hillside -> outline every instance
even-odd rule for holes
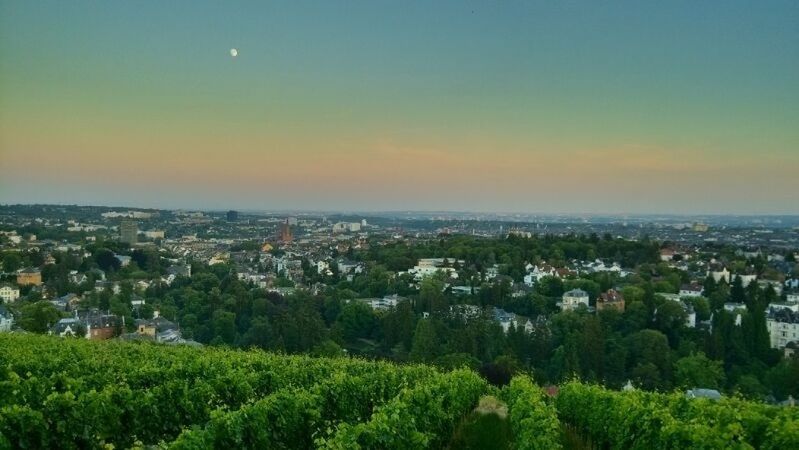
[[[578,383],[564,385],[554,402],[527,377],[517,375],[505,389],[493,388],[471,370],[457,370],[445,373],[424,365],[400,365],[349,358],[336,359],[278,355],[266,352],[168,346],[140,343],[100,342],[29,335],[0,334],[0,448],[124,448],[153,446],[180,449],[213,448],[448,448],[455,434],[459,439],[476,434],[463,427],[486,422],[472,416],[480,414],[488,395],[496,396],[498,429],[503,430],[512,447],[522,449],[558,449],[563,430],[580,436],[583,441],[613,448],[799,448],[799,415],[794,408],[778,408],[731,398],[720,401],[688,400],[679,394],[620,393]]]

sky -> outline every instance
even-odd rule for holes
[[[793,1],[424,1],[166,1],[0,0],[0,203],[54,203],[202,209],[395,211],[418,210],[553,213],[799,214],[799,2]]]

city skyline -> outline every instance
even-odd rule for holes
[[[169,2],[8,2],[0,8],[0,203],[62,203],[164,208],[261,210],[448,211],[556,213],[798,214],[799,160],[799,5],[794,2],[671,2],[665,5],[520,2],[349,2],[340,4],[312,2]]]

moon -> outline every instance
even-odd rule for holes
[[[238,50],[235,48],[231,48],[230,51],[230,55],[235,58],[238,54]]]

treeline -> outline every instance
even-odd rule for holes
[[[512,235],[505,238],[484,238],[462,235],[457,235],[410,245],[404,242],[399,242],[387,245],[371,245],[369,251],[359,256],[364,260],[383,265],[389,270],[398,271],[406,270],[414,266],[419,258],[451,258],[465,261],[464,266],[480,272],[496,264],[503,266],[505,273],[520,282],[526,263],[537,263],[544,261],[556,267],[561,267],[567,262],[573,259],[592,261],[596,259],[608,259],[619,263],[626,267],[633,267],[645,263],[656,263],[659,259],[659,244],[646,238],[636,241],[613,237],[608,234],[601,237],[595,234],[560,236],[545,235],[526,238]]]

